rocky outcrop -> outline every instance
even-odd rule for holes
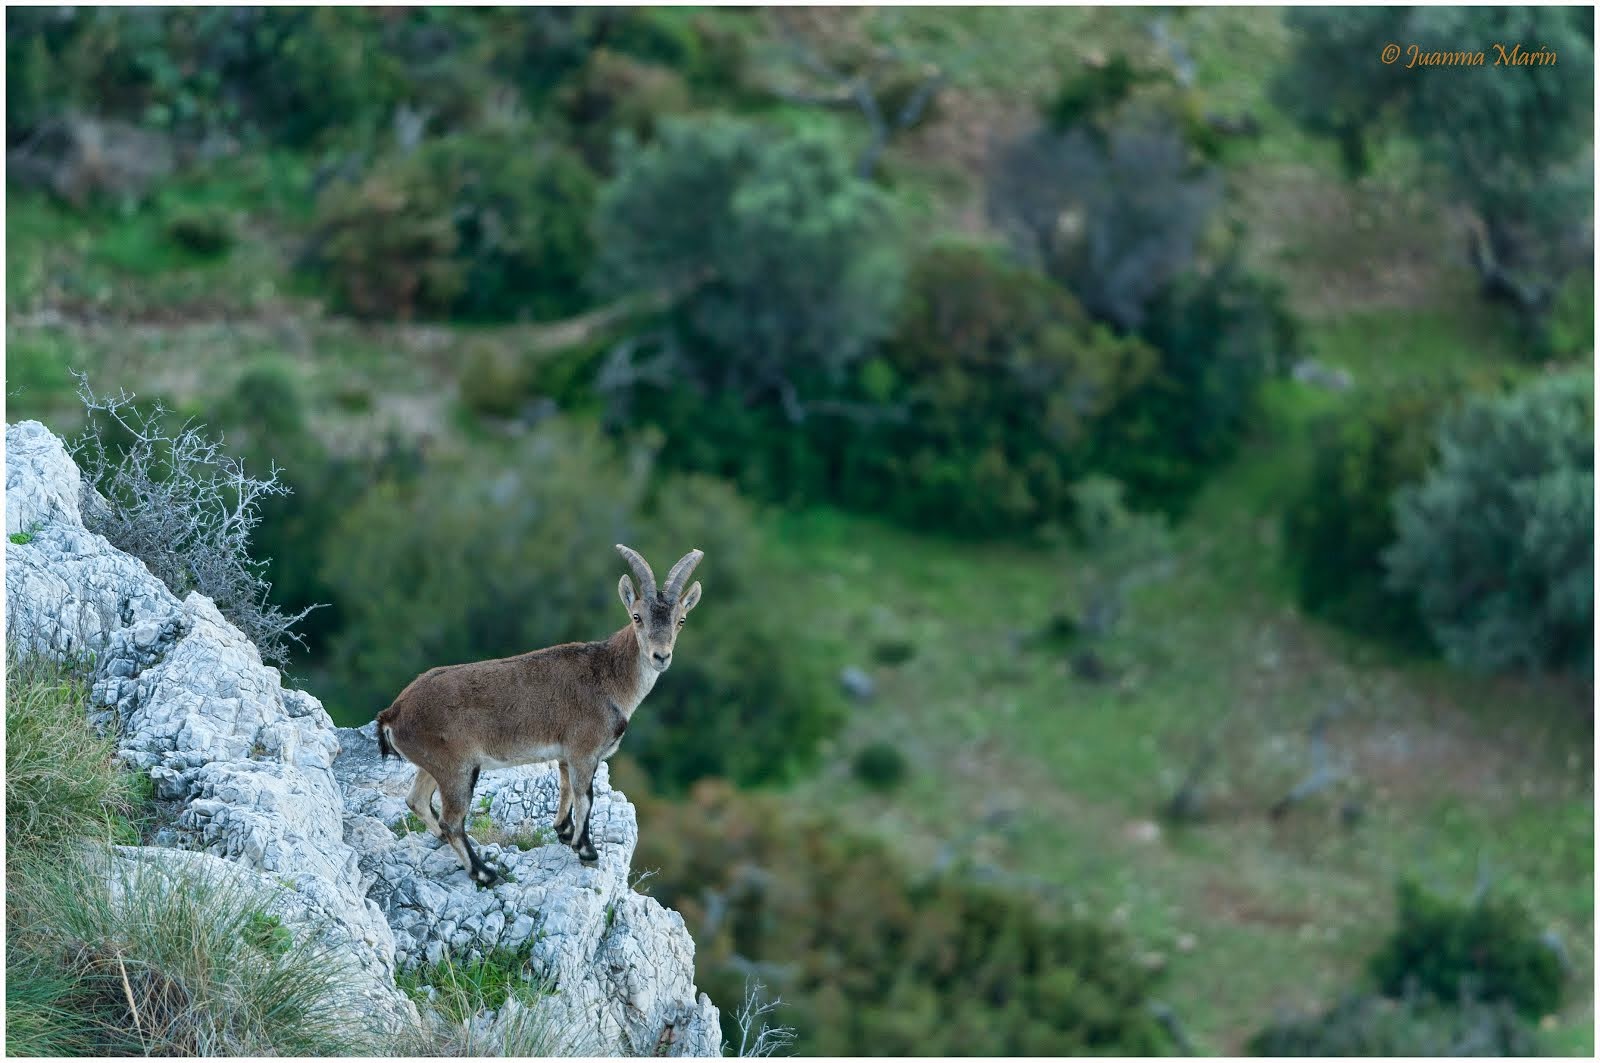
[[[587,1053],[713,1055],[721,1046],[717,1010],[693,985],[693,944],[679,916],[631,890],[628,865],[638,836],[633,808],[602,772],[595,782],[594,838],[603,855],[598,867],[586,869],[564,845],[548,844],[558,785],[552,766],[533,766],[484,776],[478,791],[489,818],[485,855],[511,874],[490,890],[471,883],[447,846],[403,827],[411,767],[378,758],[371,729],[337,729],[314,696],[283,687],[280,675],[206,597],[193,593],[181,602],[140,563],[83,527],[81,476],[59,440],[35,421],[7,429],[7,623],[16,650],[92,662],[95,723],[116,730],[123,759],[149,774],[177,817],[156,842],[265,875],[294,894],[304,917],[350,958],[371,1014],[396,1023],[416,1023],[415,1006],[395,985],[395,971],[445,958],[464,963],[500,949],[519,956],[554,992],[547,1002]],[[146,859],[176,857],[153,848]],[[486,1030],[501,1016],[483,1016]]]

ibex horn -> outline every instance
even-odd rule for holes
[[[616,549],[629,564],[641,585],[642,596],[646,599],[654,599],[656,592],[656,584],[652,570],[642,556],[632,549],[622,544],[616,544]]]
[[[703,556],[703,552],[698,549],[693,549],[676,563],[671,570],[668,577],[664,596],[671,601],[675,601],[680,595],[684,584]]]

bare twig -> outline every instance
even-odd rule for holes
[[[793,1045],[796,1035],[793,1026],[768,1026],[767,1017],[775,1014],[783,1005],[781,997],[764,1000],[765,987],[760,981],[747,982],[744,999],[735,1015],[735,1022],[740,1032],[740,1041],[734,1054],[742,1058],[772,1056]]]

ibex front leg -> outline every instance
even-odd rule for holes
[[[581,862],[587,865],[595,865],[598,861],[598,854],[590,839],[590,819],[593,801],[592,781],[598,766],[597,758],[569,763],[573,811],[573,825],[576,837],[572,844]]]

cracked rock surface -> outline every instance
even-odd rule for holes
[[[414,771],[405,761],[379,759],[372,726],[338,729],[314,696],[284,688],[278,670],[262,663],[255,646],[199,593],[179,601],[146,567],[82,525],[82,477],[59,439],[35,421],[7,426],[6,533],[28,539],[5,545],[8,635],[19,653],[94,659],[91,721],[118,733],[120,757],[153,778],[159,798],[175,803],[177,818],[152,847],[123,851],[125,858],[173,862],[181,849],[235,865],[283,885],[290,919],[318,926],[354,964],[365,1005],[381,1020],[416,1022],[415,1006],[395,987],[395,972],[445,958],[461,964],[499,949],[519,953],[555,994],[546,1001],[581,1052],[596,1054],[718,1055],[721,1041],[717,1009],[693,985],[693,943],[679,915],[632,891],[628,877],[638,829],[634,809],[602,770],[596,777],[592,833],[601,861],[591,869],[552,837],[558,781],[553,763],[486,773],[479,783],[472,832],[484,857],[509,875],[488,890],[471,883],[452,851],[428,834],[406,832],[404,799]],[[509,1005],[474,1024],[490,1031],[517,1009]]]

